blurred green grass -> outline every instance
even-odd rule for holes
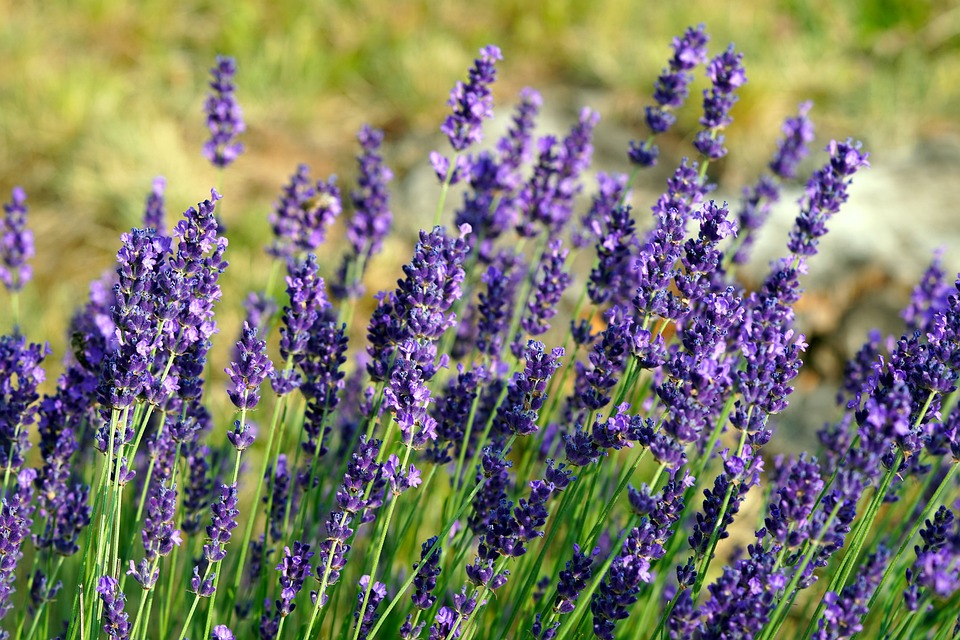
[[[725,175],[744,180],[759,171],[770,152],[781,120],[803,99],[813,98],[820,146],[830,137],[857,136],[874,152],[944,135],[960,135],[960,5],[942,0],[787,1],[643,3],[628,0],[562,1],[492,0],[471,5],[412,0],[374,0],[303,3],[293,0],[235,3],[96,0],[29,2],[0,1],[0,191],[5,199],[16,183],[26,188],[37,238],[36,281],[25,293],[29,338],[50,340],[61,356],[65,318],[86,294],[86,283],[109,266],[118,247],[118,232],[140,223],[143,199],[155,174],[168,177],[168,221],[206,196],[214,184],[226,195],[221,210],[231,230],[229,281],[223,306],[235,312],[249,283],[263,286],[267,262],[262,254],[270,203],[298,162],[307,162],[318,177],[337,172],[348,189],[354,175],[353,134],[364,121],[387,129],[387,159],[402,173],[415,162],[423,162],[445,112],[446,95],[484,43],[497,43],[505,52],[495,96],[501,106],[511,103],[520,87],[573,89],[560,95],[603,96],[602,128],[611,122],[641,135],[641,115],[656,76],[667,61],[670,39],[691,24],[707,24],[713,54],[732,41],[744,52],[749,81],[735,110]],[[237,57],[239,96],[248,124],[247,153],[220,177],[199,154],[206,133],[201,112],[208,72],[217,52]],[[685,110],[677,136],[696,128],[697,107]]]

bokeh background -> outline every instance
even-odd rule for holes
[[[14,184],[25,187],[37,241],[34,283],[24,292],[27,337],[51,341],[56,359],[64,354],[63,330],[71,309],[83,301],[89,281],[111,266],[120,232],[138,224],[153,176],[168,178],[168,221],[218,187],[230,240],[218,353],[225,354],[236,331],[244,291],[265,285],[269,264],[261,249],[269,233],[267,214],[282,185],[300,162],[308,163],[316,177],[337,173],[345,193],[355,177],[354,134],[364,121],[386,130],[385,157],[398,176],[394,184],[398,232],[368,276],[368,290],[392,286],[398,264],[406,261],[415,229],[430,222],[439,188],[425,164],[428,150],[444,147],[438,131],[450,87],[464,75],[480,45],[497,43],[505,53],[493,95],[505,116],[522,86],[534,86],[546,96],[545,127],[566,128],[584,104],[600,111],[596,161],[603,169],[627,171],[625,152],[630,138],[643,136],[642,110],[670,53],[669,40],[690,24],[706,23],[713,55],[732,41],[743,52],[748,75],[727,136],[731,155],[710,170],[725,197],[735,201],[740,188],[762,171],[779,134],[779,124],[803,99],[813,99],[818,151],[833,137],[857,137],[871,151],[874,168],[837,238],[814,263],[801,319],[813,337],[808,391],[837,372],[847,352],[873,323],[895,326],[895,312],[936,244],[960,245],[960,8],[953,0],[779,0],[664,2],[625,0],[489,0],[478,4],[411,0],[204,2],[85,0],[31,2],[0,0],[0,192],[5,200]],[[237,58],[239,94],[247,122],[246,153],[220,176],[199,154],[206,135],[202,110],[209,70],[218,52]],[[640,180],[634,204],[645,210],[679,157],[691,154],[703,79],[698,77],[691,103],[666,141],[661,168]],[[788,197],[760,254],[759,265],[779,252],[797,193]],[[332,268],[341,252],[336,230],[324,259]],[[1,297],[0,322],[8,326],[6,298]],[[822,152],[809,160],[810,169],[823,160]]]

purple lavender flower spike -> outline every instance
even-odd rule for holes
[[[763,464],[762,458],[752,456],[746,451],[743,456],[732,455],[725,451],[721,456],[724,462],[724,471],[716,477],[713,488],[704,490],[703,512],[697,515],[692,535],[687,539],[698,559],[713,551],[710,547],[711,537],[716,536],[715,540],[722,540],[729,536],[727,529],[734,519],[747,492],[759,482]],[[730,498],[726,499],[728,489],[731,493]]]
[[[148,500],[145,522],[142,532],[142,539],[147,560],[153,560],[160,556],[165,556],[172,552],[173,548],[181,543],[181,532],[175,528],[175,512],[177,497],[176,485],[169,488],[160,483],[152,496]]]
[[[562,242],[558,239],[550,242],[541,262],[534,290],[520,321],[521,327],[531,336],[539,336],[549,330],[550,326],[549,322],[559,311],[557,307],[564,292],[573,279],[564,267],[569,251],[562,248]],[[511,347],[514,354],[519,357],[522,350],[522,337],[518,332]]]
[[[201,598],[211,597],[215,591],[214,581],[216,573],[211,573],[205,580],[200,574],[199,567],[195,566],[193,570],[193,575],[190,584],[190,591],[197,594]]]
[[[422,610],[428,610],[433,606],[437,599],[432,593],[437,584],[437,578],[441,572],[440,564],[440,557],[441,549],[439,545],[433,551],[428,558],[425,557],[439,538],[435,536],[422,543],[420,561],[414,564],[414,570],[418,570],[414,582],[415,590],[411,597],[415,608]]]
[[[211,632],[211,640],[236,640],[236,637],[230,628],[225,625],[215,625]]]
[[[405,446],[418,450],[422,449],[430,442],[436,440],[436,421],[428,412],[432,398],[421,370],[413,361],[405,357],[399,357],[390,380],[384,391],[385,406],[392,411],[401,433],[401,440]]]
[[[104,604],[103,621],[103,629],[109,638],[125,639],[129,638],[131,627],[127,615],[124,611],[125,596],[119,588],[119,583],[112,576],[101,576],[98,581],[97,592]]]
[[[703,621],[703,637],[715,640],[728,637],[752,637],[766,625],[777,601],[778,592],[786,586],[787,580],[782,570],[777,569],[777,553],[762,552],[758,543],[750,546],[750,556],[738,561],[732,566],[724,567],[723,575],[707,588],[712,597],[702,605]]]
[[[21,550],[23,542],[29,536],[32,523],[32,517],[35,507],[33,503],[33,485],[38,473],[33,469],[23,469],[17,475],[17,483],[8,496],[3,498],[0,508],[0,556],[3,560],[0,564],[0,621],[14,605],[10,600],[15,590],[16,568],[23,554]]]
[[[737,100],[734,92],[747,81],[742,62],[742,53],[736,53],[732,44],[727,50],[713,58],[707,65],[707,75],[712,84],[712,89],[704,91],[703,109],[704,113],[699,122],[705,127],[697,136],[693,145],[710,162],[726,156],[727,150],[723,145],[724,137],[718,133],[731,123],[730,111]]]
[[[617,621],[627,617],[631,605],[637,601],[639,591],[643,584],[652,581],[651,565],[666,553],[663,544],[672,534],[671,528],[678,520],[683,510],[685,491],[695,483],[688,472],[680,478],[679,472],[674,472],[647,514],[641,519],[640,524],[629,532],[607,573],[591,600],[590,607],[594,617],[594,635],[605,640],[613,640]],[[649,488],[645,488],[646,502],[651,503]],[[631,503],[637,502],[637,498],[631,498]]]
[[[827,232],[826,224],[830,217],[838,212],[840,207],[848,198],[847,189],[851,181],[851,177],[861,168],[870,167],[867,159],[869,154],[860,152],[860,143],[849,140],[841,143],[832,140],[827,149],[830,155],[829,161],[811,177],[807,184],[805,196],[801,199],[801,211],[789,236],[788,249],[797,256],[810,256],[816,254],[819,238]]]
[[[689,86],[693,78],[690,71],[707,59],[706,46],[709,39],[702,24],[695,28],[689,27],[681,37],[675,37],[672,44],[674,52],[667,69],[662,71],[655,84],[654,98],[658,105],[646,107],[645,119],[652,136],[665,132],[673,125],[676,119],[672,112],[682,106],[689,93]],[[659,149],[649,139],[639,143],[631,141],[628,155],[632,163],[641,167],[654,166],[659,155]]]
[[[501,435],[509,435],[526,436],[536,432],[540,428],[537,424],[538,414],[546,399],[546,390],[552,375],[560,365],[560,359],[564,353],[563,347],[559,347],[547,352],[542,342],[530,340],[521,354],[525,362],[524,371],[516,373],[510,383],[506,396],[494,423],[494,431]]]
[[[811,459],[803,453],[799,459],[791,463],[780,487],[776,489],[775,496],[771,501],[765,523],[767,530],[776,541],[788,548],[794,549],[817,532],[810,532],[810,519],[817,498],[824,484],[820,476],[820,469],[815,458]]]
[[[422,230],[412,261],[403,267],[406,278],[398,281],[398,286],[393,294],[381,294],[379,305],[372,316],[368,330],[369,345],[368,352],[372,359],[367,368],[372,378],[378,381],[388,378],[394,365],[400,358],[394,356],[398,349],[404,349],[402,357],[415,363],[427,381],[437,372],[436,342],[456,321],[450,310],[453,303],[462,296],[461,284],[466,276],[462,266],[468,248],[466,237],[471,229],[465,224],[457,237],[448,237],[442,227],[436,226],[431,233]]]
[[[566,563],[566,568],[559,573],[559,579],[557,587],[557,594],[553,609],[556,613],[563,614],[570,613],[575,609],[577,600],[581,592],[586,586],[592,575],[592,567],[594,560],[601,550],[596,546],[589,555],[583,552],[578,544],[574,544],[574,554],[572,559]]]
[[[289,306],[284,307],[283,326],[280,330],[280,353],[282,358],[295,365],[299,365],[307,355],[307,348],[310,338],[310,332],[323,312],[329,307],[322,280],[319,275],[319,266],[315,255],[311,254],[303,261],[288,264],[287,289],[289,300]],[[302,382],[299,373],[293,369],[281,371],[270,376],[274,391],[279,394],[286,394],[299,387]]]
[[[237,508],[238,500],[236,484],[229,485],[223,484],[220,489],[219,501],[211,505],[212,517],[211,524],[207,526],[207,531],[209,542],[203,546],[204,557],[211,562],[220,562],[226,555],[226,546],[232,535],[232,530],[238,526],[237,517],[240,513]]]
[[[757,232],[769,216],[772,204],[780,200],[780,187],[776,179],[784,180],[795,178],[798,164],[809,154],[808,146],[814,137],[814,126],[808,115],[812,106],[811,102],[804,102],[799,107],[797,116],[788,118],[784,123],[782,129],[784,136],[778,142],[778,149],[768,166],[776,178],[764,173],[753,186],[744,188],[741,204],[737,216],[741,232],[738,238],[739,244],[732,258],[734,264],[746,264]]]
[[[353,299],[359,297],[363,290],[361,280],[369,259],[381,251],[384,240],[389,233],[392,225],[393,215],[391,210],[388,184],[393,178],[393,173],[385,163],[380,152],[384,132],[364,124],[357,136],[362,152],[357,158],[359,173],[356,188],[349,193],[355,210],[347,226],[346,235],[351,244],[352,251],[344,257],[336,282],[332,289],[338,297]]]
[[[949,295],[953,289],[947,281],[943,266],[943,259],[944,249],[940,248],[936,251],[930,264],[911,294],[911,302],[903,311],[901,315],[907,324],[906,328],[909,333],[916,330],[926,333],[931,332],[934,327],[934,321],[938,314],[946,312]]]
[[[30,447],[29,434],[31,425],[35,422],[39,397],[38,388],[45,380],[45,373],[41,365],[49,350],[49,346],[29,343],[23,336],[0,336],[0,467],[18,470],[24,463],[24,456]]]
[[[264,503],[270,503],[272,509],[268,515],[270,526],[270,535],[275,542],[284,537],[282,527],[287,510],[286,506],[290,496],[292,476],[289,468],[286,454],[281,453],[277,455],[276,462],[273,469],[268,471],[272,496],[264,496],[262,499]]]
[[[3,205],[5,215],[0,221],[0,279],[11,294],[20,291],[32,277],[32,268],[28,263],[35,253],[33,232],[26,225],[27,219],[26,194],[22,188],[16,187],[12,190],[10,202]]]
[[[480,316],[476,345],[479,352],[492,357],[500,353],[504,335],[507,331],[510,320],[510,309],[515,294],[512,274],[502,272],[494,265],[490,265],[482,277],[482,281],[487,287],[487,291],[479,294],[479,302],[478,309]]]
[[[608,174],[604,172],[598,172],[597,177],[598,186],[596,193],[592,196],[590,209],[580,220],[582,228],[574,230],[572,234],[572,242],[575,247],[581,248],[593,243],[603,242],[604,235],[603,226],[610,224],[610,218],[614,212],[628,197],[627,186],[628,176],[624,174]]]
[[[275,240],[267,249],[268,254],[278,258],[290,259],[299,253],[316,251],[324,241],[329,227],[342,211],[340,192],[334,175],[325,182],[319,179],[315,184],[309,179],[308,166],[301,164],[289,182],[283,189],[282,195],[270,216],[270,223],[273,228]]]
[[[281,588],[280,597],[277,601],[277,608],[281,618],[289,615],[296,607],[294,600],[302,589],[305,580],[311,573],[310,559],[315,555],[310,550],[310,545],[295,541],[293,551],[288,547],[284,547],[284,557],[276,568],[280,575],[280,582]]]
[[[542,136],[537,142],[537,160],[531,176],[518,195],[518,207],[521,214],[516,233],[524,237],[533,237],[539,233],[538,225],[546,228],[551,238],[559,236],[572,215],[574,199],[582,190],[581,175],[591,163],[593,150],[592,142],[593,132],[599,120],[598,114],[584,107],[577,122],[560,144],[553,135]]]
[[[441,127],[441,131],[447,136],[453,149],[459,153],[482,139],[482,121],[493,116],[493,102],[490,87],[496,79],[496,62],[503,59],[499,47],[488,45],[480,50],[480,55],[469,72],[469,80],[465,83],[458,81],[451,92],[448,104],[454,111],[447,117]]]
[[[810,637],[814,640],[844,640],[853,636],[863,630],[862,620],[869,611],[867,604],[879,584],[891,554],[887,549],[881,546],[876,553],[869,556],[864,566],[856,572],[855,582],[845,587],[839,595],[834,592],[827,592],[823,598],[825,606],[822,616],[818,622],[818,630]]]
[[[932,521],[927,520],[920,532],[924,544],[915,546],[917,560],[906,572],[908,586],[904,595],[909,609],[913,611],[917,610],[920,599],[924,595],[939,599],[951,598],[960,588],[960,520],[953,511],[941,506]]]
[[[379,617],[376,610],[388,594],[386,585],[380,582],[375,582],[371,588],[370,583],[370,575],[363,575],[359,582],[360,591],[358,595],[357,609],[354,614],[354,619],[357,620],[360,628],[358,638],[366,638]],[[360,609],[369,589],[366,607],[361,613]]]
[[[264,380],[273,371],[273,366],[266,352],[266,342],[257,338],[258,329],[244,322],[242,339],[236,343],[239,354],[239,362],[233,362],[225,371],[230,378],[234,388],[228,391],[228,395],[233,403],[238,409],[245,410],[256,408],[260,398],[260,386]]]
[[[236,141],[237,136],[245,131],[246,127],[243,118],[242,111],[235,97],[235,86],[233,81],[237,70],[235,61],[232,57],[218,56],[214,67],[210,70],[212,77],[210,84],[212,91],[207,97],[204,108],[207,118],[207,126],[211,134],[210,139],[203,145],[203,155],[215,166],[222,169],[232,163],[244,150],[243,144]]]
[[[797,116],[787,119],[784,123],[781,130],[784,135],[778,142],[778,150],[769,165],[770,170],[781,179],[792,179],[796,177],[798,164],[809,154],[808,145],[814,140],[814,126],[808,115],[813,105],[809,100],[799,104]]]
[[[153,181],[151,190],[146,199],[144,215],[144,227],[154,229],[158,235],[166,235],[165,216],[165,199],[166,179],[162,176],[156,176]]]

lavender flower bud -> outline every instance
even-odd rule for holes
[[[483,120],[493,116],[493,104],[490,86],[496,79],[495,63],[503,58],[501,52],[497,46],[489,45],[480,50],[480,55],[469,72],[469,80],[465,83],[457,82],[450,95],[448,105],[453,108],[453,113],[447,117],[440,129],[447,136],[453,149],[459,153],[483,138],[481,128]]]
[[[211,640],[236,640],[236,637],[229,627],[225,625],[217,625],[213,627],[211,634]]]
[[[742,53],[735,53],[732,44],[727,50],[711,60],[707,68],[707,75],[712,84],[712,89],[704,91],[703,109],[704,113],[699,122],[706,128],[698,134],[694,142],[694,147],[708,160],[716,160],[726,156],[727,150],[723,145],[724,137],[718,133],[732,122],[729,112],[738,99],[734,92],[747,81],[742,62]]]
[[[104,623],[103,629],[109,638],[125,639],[129,638],[131,626],[128,620],[128,616],[124,611],[125,596],[119,588],[119,584],[112,576],[101,576],[98,581],[97,591],[104,605],[103,619]]]
[[[203,145],[203,155],[215,166],[221,169],[232,163],[244,149],[243,144],[236,141],[237,136],[246,130],[241,109],[235,97],[234,77],[236,73],[236,63],[232,57],[218,56],[214,67],[210,70],[212,77],[210,84],[212,91],[207,98],[204,107],[207,118],[207,126],[211,134],[210,139]]]
[[[654,95],[657,106],[648,106],[645,111],[645,119],[652,136],[667,131],[674,123],[676,119],[673,112],[682,106],[688,96],[690,83],[694,77],[689,72],[698,65],[706,61],[707,55],[706,46],[709,39],[702,24],[695,28],[689,27],[681,37],[675,37],[672,44],[674,52],[667,69],[662,71],[655,84]],[[631,141],[628,155],[632,163],[642,167],[655,165],[659,154],[659,148],[648,140],[639,143]]]
[[[144,227],[154,229],[157,235],[166,235],[165,218],[165,203],[164,194],[166,186],[166,179],[162,176],[157,176],[152,183],[152,188],[146,199],[144,215]]]
[[[563,614],[572,612],[575,608],[580,593],[586,586],[592,575],[592,566],[594,559],[600,552],[599,547],[595,547],[589,555],[583,553],[579,545],[574,543],[574,554],[572,559],[566,563],[566,568],[559,573],[559,579],[557,587],[557,594],[553,609],[556,613]]]
[[[808,256],[816,254],[819,238],[827,232],[826,224],[830,217],[838,212],[840,207],[848,198],[847,189],[851,181],[851,177],[861,168],[870,167],[867,159],[869,154],[860,152],[860,143],[849,140],[841,143],[832,140],[827,149],[830,155],[829,161],[811,177],[807,184],[806,192],[801,202],[802,209],[789,236],[788,249],[797,256]]]
[[[430,594],[436,586],[437,578],[441,572],[440,563],[441,548],[438,544],[427,559],[426,555],[439,539],[435,536],[422,543],[420,561],[414,564],[414,568],[417,572],[414,582],[415,590],[411,597],[415,608],[422,610],[429,610],[438,598]]]
[[[266,352],[266,343],[262,340],[257,340],[258,329],[244,322],[242,339],[237,342],[237,350],[239,354],[239,362],[234,362],[224,371],[229,375],[234,388],[227,393],[234,405],[241,410],[251,409],[257,406],[259,399],[260,386],[263,381],[273,370],[273,366]]]
[[[354,619],[358,621],[359,627],[358,638],[366,638],[379,617],[376,610],[388,594],[386,585],[380,582],[375,582],[371,588],[370,583],[370,575],[363,575],[359,581],[360,593],[358,593],[358,600],[357,609],[354,614]],[[365,595],[369,589],[366,608],[361,612]]]
[[[28,262],[35,254],[33,233],[26,225],[27,219],[26,194],[22,188],[16,187],[12,190],[10,202],[3,205],[5,215],[0,221],[0,280],[11,293],[19,292],[32,277],[32,269]]]
[[[236,484],[230,485],[221,485],[219,501],[211,505],[212,515],[212,522],[206,529],[209,541],[203,548],[205,558],[210,562],[220,562],[226,555],[226,545],[229,541],[233,530],[238,526],[237,517],[239,513],[237,507],[238,501]]]
[[[276,568],[280,575],[280,582],[281,588],[280,597],[277,603],[277,608],[282,618],[288,615],[296,608],[294,600],[302,588],[306,578],[311,572],[310,560],[314,554],[310,549],[310,545],[295,541],[293,551],[288,547],[284,547],[284,557]]]

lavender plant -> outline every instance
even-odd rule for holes
[[[55,383],[44,386],[49,348],[27,340],[16,295],[29,281],[33,247],[22,190],[15,189],[0,226],[0,276],[11,296],[10,335],[0,336],[0,625],[0,638],[431,638],[603,638],[954,638],[960,636],[959,413],[956,400],[960,360],[960,277],[952,285],[938,255],[913,293],[902,337],[872,335],[845,368],[835,419],[818,434],[823,449],[786,459],[765,454],[808,348],[794,316],[808,262],[868,156],[855,141],[830,141],[807,183],[782,254],[756,289],[742,284],[737,272],[784,181],[796,179],[813,140],[810,102],[787,119],[768,174],[746,189],[739,211],[712,198],[711,165],[728,153],[724,134],[746,76],[741,55],[731,46],[710,59],[703,25],[679,35],[645,114],[650,136],[623,149],[632,174],[600,174],[589,202],[583,202],[598,115],[584,108],[565,137],[532,135],[542,99],[525,88],[507,134],[490,150],[478,150],[484,120],[491,116],[499,48],[483,47],[467,81],[456,83],[442,127],[455,156],[431,155],[441,186],[435,223],[423,231],[395,289],[378,292],[364,341],[351,341],[354,312],[390,227],[389,168],[381,152],[383,132],[364,126],[350,220],[339,231],[340,191],[333,179],[315,181],[301,164],[275,202],[267,251],[286,286],[257,282],[222,388],[208,372],[228,243],[216,218],[217,191],[166,229],[165,179],[156,178],[146,200],[144,227],[119,235],[115,271],[96,281],[70,323],[71,345]],[[637,171],[663,161],[653,140],[672,126],[698,70],[706,77],[700,130],[655,202],[639,202],[630,189]],[[221,172],[238,156],[244,127],[235,93],[236,62],[221,56],[213,70],[204,153]],[[343,256],[317,257],[328,236],[341,233],[349,240]],[[458,183],[463,203],[449,213],[443,200]],[[585,273],[571,266],[583,251],[594,263]]]

